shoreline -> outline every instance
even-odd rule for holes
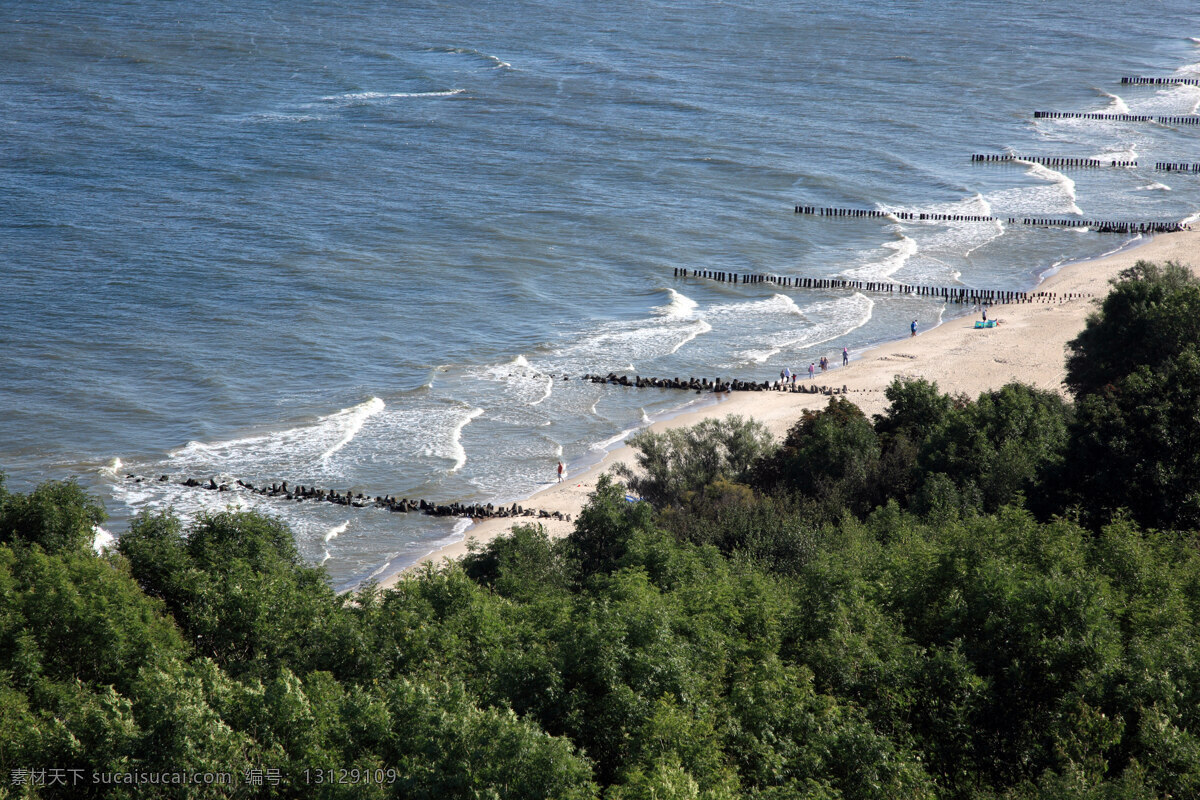
[[[835,367],[826,374],[825,382],[849,387],[847,398],[869,415],[882,412],[887,404],[883,392],[896,377],[924,378],[937,383],[941,391],[972,396],[1018,381],[1041,389],[1063,392],[1065,345],[1083,329],[1087,316],[1107,293],[1109,280],[1139,260],[1188,262],[1192,254],[1200,253],[1200,232],[1187,231],[1160,234],[1129,242],[1104,256],[1062,264],[1042,272],[1036,290],[1082,294],[1079,298],[1052,304],[991,305],[991,317],[1001,323],[993,329],[973,329],[974,315],[969,313],[944,319],[936,326],[913,337],[898,338],[867,346],[844,367]],[[703,419],[738,414],[763,422],[778,441],[806,410],[826,407],[829,396],[768,392],[735,392],[692,410],[668,415],[639,430],[661,431],[695,424]],[[548,511],[560,511],[575,518],[586,503],[599,475],[618,463],[634,464],[635,450],[623,442],[578,474],[540,489],[521,502]],[[574,521],[489,519],[468,527],[462,539],[433,550],[413,564],[379,580],[378,588],[389,589],[422,564],[462,558],[472,541],[482,545],[510,531],[514,524],[542,524],[552,538],[567,536],[573,529]]]

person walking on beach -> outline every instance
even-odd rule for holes
[[[808,369],[809,376],[811,380],[815,378],[815,363],[810,362]]]
[[[987,320],[987,308],[986,304],[982,304],[982,319],[985,323]]]
[[[910,326],[911,333],[911,337],[915,337],[917,334],[917,319],[913,319]]]
[[[843,361],[843,366],[848,366],[848,348],[844,347],[842,355]]]
[[[559,460],[557,466],[557,481],[561,483],[564,479],[564,464]]]

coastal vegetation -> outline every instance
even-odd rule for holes
[[[947,395],[923,380],[898,380],[887,390],[888,410],[872,419],[842,397],[804,416],[777,446],[754,421],[732,418],[635,438],[639,468],[601,479],[569,538],[552,539],[538,526],[522,526],[455,563],[425,565],[393,590],[335,594],[321,569],[303,564],[287,526],[259,515],[229,512],[200,517],[186,527],[171,515],[142,515],[105,556],[90,548],[104,509],[73,483],[48,483],[27,494],[0,491],[0,797],[643,798],[1098,800],[1200,797],[1200,283],[1182,266],[1141,264],[1121,276],[1071,348],[1065,376],[1071,399],[1015,384],[971,398]],[[191,782],[151,787],[103,781],[103,776],[230,774],[236,786]]]

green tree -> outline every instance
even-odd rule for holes
[[[101,504],[73,481],[52,481],[41,484],[30,494],[10,494],[5,491],[0,476],[0,543],[20,541],[39,545],[51,553],[89,548],[95,537],[95,527],[107,518]]]
[[[1200,343],[1200,280],[1187,268],[1175,262],[1160,265],[1140,260],[1132,267],[1121,272],[1096,313],[1090,316],[1084,329],[1068,346],[1065,383],[1077,397],[1086,396],[1116,382],[1143,366],[1155,367]]]
[[[686,501],[696,492],[720,477],[735,481],[744,480],[753,464],[772,450],[772,436],[762,423],[731,414],[723,419],[707,419],[691,427],[669,429],[660,433],[644,431],[631,438],[628,443],[637,451],[637,471],[625,465],[618,465],[612,471],[647,502],[657,507],[676,505]]]
[[[1068,472],[1076,488],[1079,506],[1087,519],[1103,523],[1122,507],[1130,510],[1135,520],[1148,527],[1200,529],[1200,348],[1192,348],[1153,368],[1144,365],[1102,390],[1083,397],[1078,403],[1078,421],[1073,430]]]

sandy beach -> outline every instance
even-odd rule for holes
[[[1036,289],[1083,296],[1066,302],[994,305],[987,316],[1000,322],[994,329],[974,329],[978,314],[951,319],[938,327],[910,337],[907,331],[898,331],[903,337],[852,355],[851,364],[842,368],[840,354],[832,351],[827,355],[837,366],[818,376],[815,383],[848,388],[848,398],[869,415],[885,410],[884,390],[898,375],[935,381],[942,391],[974,396],[1016,381],[1047,390],[1063,391],[1065,344],[1077,335],[1100,299],[1107,294],[1110,279],[1139,260],[1193,264],[1200,249],[1200,231],[1161,234],[1106,257],[1069,265],[1044,280]],[[736,414],[760,420],[780,440],[806,409],[825,407],[828,396],[765,392],[739,392],[725,395],[720,402],[649,425],[650,431],[692,425],[706,418]],[[597,465],[534,493],[523,505],[550,511],[559,511],[576,517],[593,490],[598,476],[618,463],[633,463],[634,451],[626,445],[609,452]],[[509,531],[513,525],[533,520],[494,519],[480,522],[467,531],[464,540],[439,549],[424,559],[438,562],[467,554],[470,540],[481,544]],[[741,379],[774,380],[782,365],[763,364],[757,374],[737,375]],[[571,533],[573,522],[540,520],[553,537]],[[385,589],[402,579],[407,570],[386,578],[380,585]],[[631,389],[613,385],[612,391],[659,391]],[[547,475],[553,475],[555,464],[546,464]]]

